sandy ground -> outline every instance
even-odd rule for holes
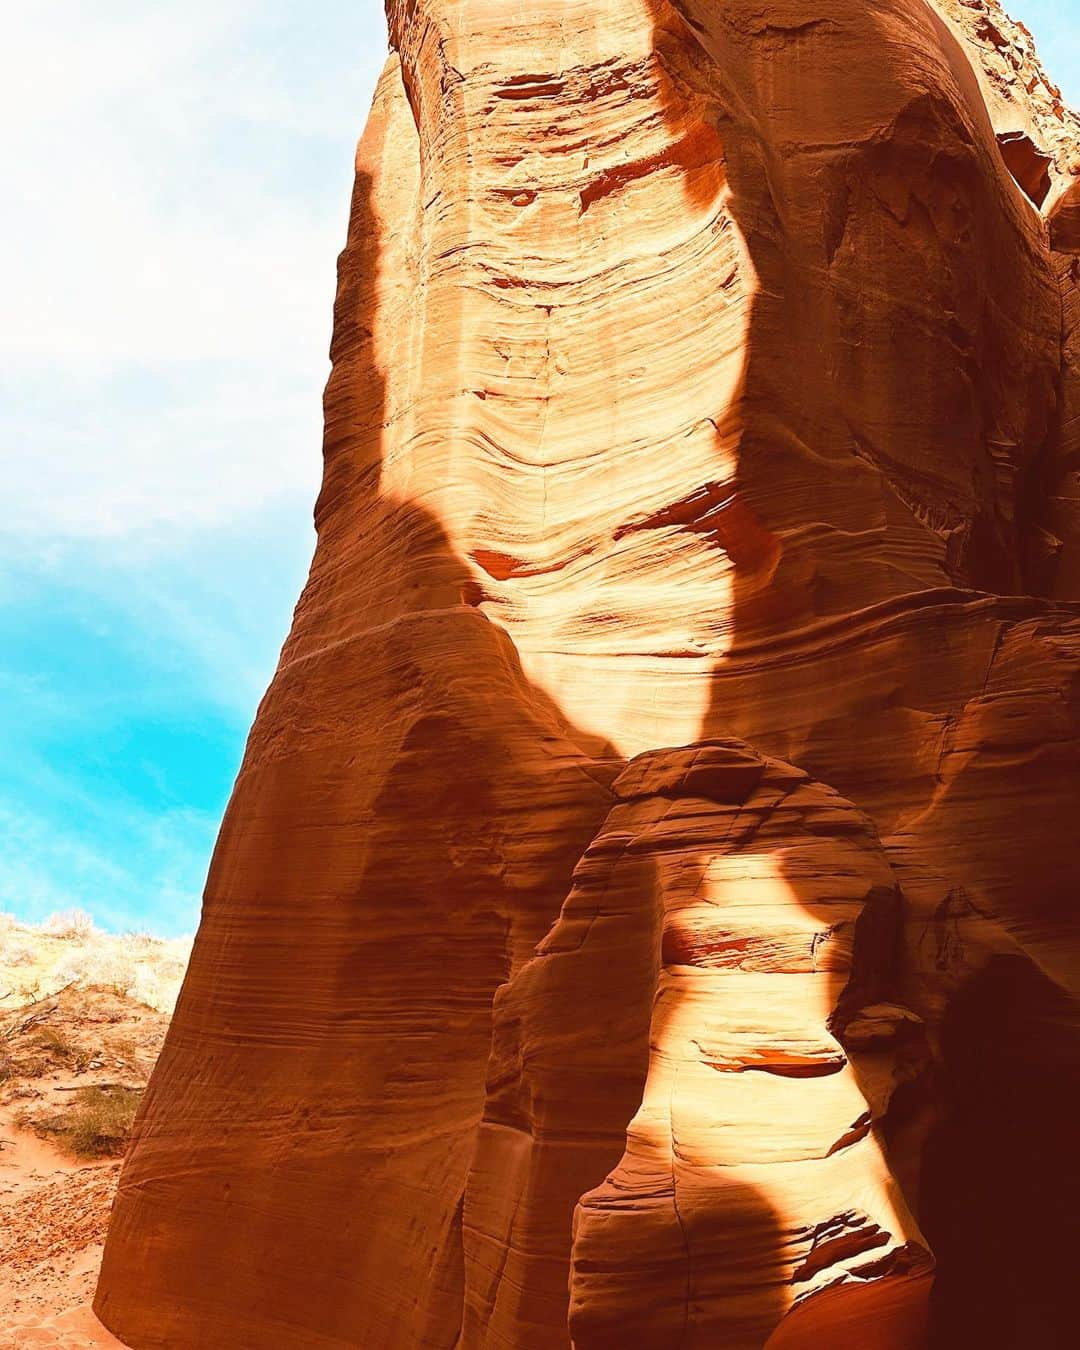
[[[0,1107],[0,1350],[19,1350],[23,1347],[63,1347],[68,1350],[121,1345],[95,1319],[89,1309],[120,1164],[113,1160],[81,1164],[15,1123],[16,1108]]]

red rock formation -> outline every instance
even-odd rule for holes
[[[391,54],[360,149],[349,241],[341,259],[316,556],[275,681],[261,706],[215,856],[192,966],[122,1181],[95,1307],[133,1347],[562,1347],[889,1347],[954,1344],[964,1302],[982,1300],[982,1346],[1048,1344],[1071,1323],[1067,1281],[1034,1288],[1069,1246],[1077,1173],[1063,1131],[1047,1130],[1035,1223],[967,1201],[1025,1119],[1076,1054],[1078,856],[1068,819],[1079,756],[1080,616],[1074,517],[1076,361],[1071,258],[1066,116],[1029,91],[1022,128],[958,6],[921,0],[690,0],[508,6],[485,0],[390,0]],[[964,1150],[986,1086],[955,1071],[970,1050],[1000,1076],[999,1129],[980,1153]],[[1008,1047],[986,1044],[979,1010],[1011,999]],[[927,1331],[930,1247],[944,1252]],[[1045,173],[1055,241],[1036,206]]]

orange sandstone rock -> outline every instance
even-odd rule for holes
[[[1069,822],[1079,757],[1080,621],[1075,518],[1075,354],[1068,171],[1075,127],[999,20],[998,6],[909,0],[615,0],[603,7],[552,0],[389,0],[391,53],[360,148],[349,238],[340,262],[316,555],[275,680],[260,709],[213,862],[192,965],[121,1183],[95,1307],[102,1320],[133,1347],[333,1347],[576,1350],[955,1345],[964,1305],[981,1298],[983,1345],[1023,1346],[1070,1325],[1068,1280],[1050,1288],[1027,1274],[1068,1252],[1077,1173],[1063,1134],[1051,1130],[1034,1223],[961,1205],[1025,1111],[1006,1086],[1031,1045],[1026,1092],[1042,1105],[1076,1048],[1078,850]],[[967,1047],[1004,1075],[991,1151],[964,1152],[977,1086],[955,1071]],[[986,1043],[977,1015],[1004,988],[1016,1008],[1008,1050]],[[945,1254],[930,1302],[931,1247]]]

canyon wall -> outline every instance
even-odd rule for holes
[[[317,551],[274,682],[260,707],[215,854],[191,967],[121,1182],[95,1308],[132,1347],[335,1347],[554,1350],[1065,1345],[1073,1314],[1065,1262],[1080,1194],[1065,1112],[1077,1100],[1080,852],[1070,826],[1080,757],[1079,131],[1019,30],[988,0],[604,0],[388,0],[391,52],[361,144],[334,317]]]

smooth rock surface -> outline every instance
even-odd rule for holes
[[[340,263],[315,560],[276,677],[259,711],[216,852],[191,967],[120,1185],[95,1310],[132,1347],[592,1350],[951,1345],[966,1301],[986,1309],[982,1346],[1026,1347],[1073,1325],[1067,1279],[1039,1290],[998,1270],[1058,1269],[1079,1202],[1073,1149],[1051,1129],[1035,1221],[961,1206],[980,1167],[1017,1169],[1003,1141],[1078,1050],[1080,854],[1072,825],[1080,746],[1080,540],[1073,504],[1080,391],[1071,224],[1077,128],[992,0],[534,1],[389,0],[391,53],[360,148],[348,242]],[[964,1154],[977,1086],[952,1072],[968,1046],[1003,1074],[991,1148]],[[995,1058],[966,1009],[1000,987],[1010,992],[1010,1047]],[[1024,1095],[1008,1090],[1029,1046]]]

